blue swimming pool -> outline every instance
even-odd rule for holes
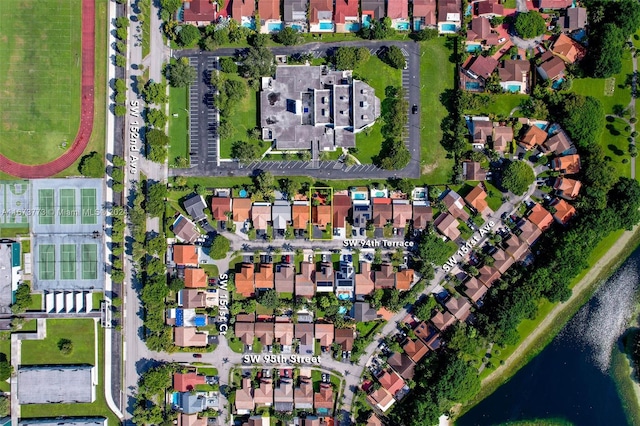
[[[248,28],[252,30],[255,30],[255,21],[251,20],[253,21],[249,21],[242,23],[242,26]]]
[[[246,198],[248,194],[246,190],[245,189],[241,189],[239,192],[240,199],[241,198]]]
[[[338,294],[338,299],[341,300],[349,300],[351,299],[349,295],[345,293],[342,293]]]
[[[171,397],[172,403],[172,404],[176,406],[179,405],[179,398],[180,396],[178,392],[174,392]]]
[[[552,134],[561,129],[559,125],[556,123],[555,123],[550,126],[549,125],[548,132],[550,134]]]
[[[385,192],[383,191],[374,191],[373,194],[374,197],[385,197]]]
[[[442,24],[441,27],[441,32],[456,32],[457,29],[455,24]]]
[[[545,130],[545,129],[547,125],[546,123],[535,123],[535,126],[543,130]]]
[[[397,30],[402,31],[408,31],[409,29],[409,23],[407,22],[400,22],[402,23],[398,23],[398,24],[396,27]]]
[[[552,88],[556,90],[560,89],[561,85],[564,81],[564,78],[561,78],[557,80],[552,84]]]
[[[344,315],[347,311],[346,307],[342,306],[340,306],[338,310],[338,313]]]
[[[369,28],[371,24],[371,16],[367,15],[364,15],[362,18],[362,26],[365,28]]]
[[[359,31],[360,27],[360,24],[356,22],[352,22],[350,23],[346,23],[345,26],[345,30],[351,32],[355,32]]]
[[[465,16],[470,16],[472,13],[472,4],[469,4],[467,7],[467,8],[465,12]]]
[[[284,24],[282,23],[268,23],[267,26],[268,31],[271,32],[276,32],[280,31],[284,28]]]
[[[330,22],[320,22],[319,25],[319,29],[322,30],[326,31],[329,30],[333,30],[334,28],[334,24]]]
[[[520,92],[521,88],[521,86],[519,85],[507,85],[507,91],[510,92],[515,93]]]
[[[318,414],[323,415],[328,415],[329,413],[329,409],[325,408],[317,408],[316,410]]]
[[[480,88],[481,87],[479,82],[465,82],[465,86],[466,90],[479,90]]]
[[[470,53],[476,52],[481,50],[482,48],[480,44],[470,44],[466,46],[466,51]]]
[[[358,200],[364,200],[366,199],[366,195],[361,193],[355,193],[353,199]]]
[[[299,31],[300,33],[302,30],[302,26],[297,24],[292,24],[291,27],[292,28],[295,30]]]

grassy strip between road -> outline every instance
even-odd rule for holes
[[[189,115],[187,111],[188,87],[184,87],[178,88],[169,86],[169,137],[170,141],[169,152],[169,164],[173,165],[178,157],[189,159],[189,136],[188,127]]]
[[[522,337],[519,344],[501,351],[500,358],[507,358],[507,362],[491,375],[483,379],[482,387],[476,398],[461,408],[458,417],[462,415],[491,394],[510,379],[515,373],[544,349],[583,305],[590,299],[594,292],[626,259],[640,243],[640,228],[636,227],[633,231],[626,233],[619,231],[611,234],[601,241],[590,257],[588,262],[591,266],[573,280],[571,287],[574,291],[569,301],[562,305],[554,305],[548,302],[541,303],[536,320],[532,321],[523,321],[518,329]],[[611,253],[611,260],[604,264],[597,267],[598,262],[604,261],[611,250],[618,250]],[[614,247],[619,244],[620,239],[624,239],[622,247]],[[593,274],[593,269],[599,269],[598,273]],[[549,321],[547,325],[541,325],[545,320]],[[529,343],[524,342],[529,338],[533,339]],[[509,354],[516,352],[513,359]]]

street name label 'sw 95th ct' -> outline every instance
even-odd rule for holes
[[[286,355],[243,355],[243,364],[250,364],[258,365],[263,364],[313,364],[320,365],[320,358],[315,356]]]

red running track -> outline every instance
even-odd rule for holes
[[[82,64],[81,115],[79,129],[72,146],[62,155],[51,162],[38,165],[27,165],[15,162],[0,154],[0,170],[14,176],[27,179],[50,177],[70,167],[82,154],[87,146],[92,132],[94,113],[94,89],[95,67],[95,0],[82,0]]]

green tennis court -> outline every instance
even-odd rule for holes
[[[82,224],[97,224],[97,215],[96,188],[81,188],[81,208],[82,212],[81,221]]]
[[[61,244],[61,280],[69,280],[76,279],[76,244]]]
[[[60,224],[64,225],[75,224],[76,222],[76,216],[75,189],[60,189]]]
[[[97,257],[97,244],[82,244],[82,279],[87,280],[92,280],[97,279],[97,270],[98,266]]]
[[[38,258],[39,276],[40,280],[55,280],[55,245],[51,244],[43,244],[39,246]]]
[[[54,223],[54,189],[38,189],[38,201],[40,209],[38,213],[38,223],[44,225],[49,225]]]

